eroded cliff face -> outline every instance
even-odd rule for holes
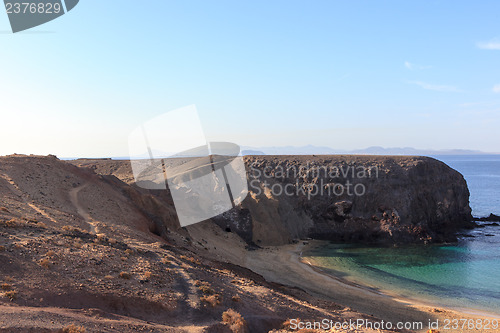
[[[286,244],[298,239],[309,238],[349,242],[384,243],[442,242],[455,240],[455,234],[459,229],[473,226],[467,185],[462,175],[445,164],[432,158],[404,156],[370,156],[337,155],[333,156],[245,156],[248,178],[249,194],[242,204],[234,209],[203,223],[215,223],[226,231],[236,233],[248,244],[261,246]],[[97,160],[79,160],[72,162],[80,167],[89,168],[102,175],[114,175],[125,184],[112,177],[105,178],[115,186],[119,186],[139,209],[155,222],[157,234],[162,235],[169,230],[180,232],[190,231],[181,229],[176,218],[172,200],[168,191],[151,191],[135,187],[129,161]]]
[[[469,193],[466,182],[461,174],[433,158],[397,156],[389,157],[371,156],[249,156],[244,158],[248,170],[249,194],[239,208],[212,219],[224,229],[238,233],[245,241],[259,245],[277,245],[308,237],[329,240],[351,242],[402,243],[419,242],[439,242],[456,240],[455,233],[462,228],[471,226],[471,210],[469,206]]]

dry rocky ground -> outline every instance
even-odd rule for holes
[[[267,282],[260,276],[240,266],[219,261],[204,253],[203,247],[193,241],[185,231],[177,226],[171,207],[115,178],[102,176],[87,168],[81,168],[53,157],[25,156],[16,155],[0,158],[0,332],[269,332],[286,332],[291,330],[286,321],[291,318],[310,320],[328,318],[336,321],[362,317],[371,318],[327,301],[316,299],[301,290]]]

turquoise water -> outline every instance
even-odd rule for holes
[[[500,155],[480,155],[466,156],[434,156],[434,158],[439,159],[461,173],[467,181],[470,193],[470,204],[473,211],[473,215],[478,217],[487,216],[491,213],[500,214]]]
[[[443,245],[425,245],[397,247],[380,247],[338,244],[326,244],[311,250],[304,255],[310,258],[315,265],[330,273],[348,280],[383,291],[388,290],[401,296],[428,302],[438,305],[457,308],[470,308],[500,314],[500,226],[486,226],[470,231],[464,231],[457,244]],[[490,213],[500,214],[500,156],[478,157],[474,156],[448,157],[439,158],[462,173],[467,180],[471,193],[471,204],[474,216],[486,216]]]

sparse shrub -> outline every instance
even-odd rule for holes
[[[2,252],[6,250],[5,246],[0,245],[0,252]]]
[[[291,320],[293,319],[287,319],[286,321],[282,323],[281,328],[287,330],[291,330]],[[300,322],[300,319],[296,318],[296,322]]]
[[[211,288],[209,283],[204,281],[196,280],[194,283],[198,288],[201,292],[207,295],[211,295],[215,293],[215,291]]]
[[[112,280],[113,278],[114,277],[110,275],[106,275],[105,277],[104,275],[104,279],[108,280]]]
[[[202,285],[198,287],[199,289],[202,293],[207,295],[211,295],[215,293],[215,291],[207,285]]]
[[[120,271],[119,276],[124,279],[129,279],[131,278],[131,274],[127,272],[121,272]]]
[[[80,228],[68,225],[66,225],[62,227],[62,230],[67,231],[71,233],[87,233],[81,229]]]
[[[42,258],[39,262],[39,265],[45,268],[49,268],[50,264],[50,263],[49,259],[45,258],[43,260]]]
[[[206,296],[202,296],[200,299],[201,302],[205,304],[207,304],[213,307],[217,307],[216,306],[221,304],[220,297],[220,295],[218,294],[213,294],[215,295]]]
[[[170,260],[166,258],[162,258],[161,261],[162,263],[167,265],[172,263],[171,262]]]
[[[120,259],[123,261],[127,261],[129,259],[126,257],[121,257]]]
[[[52,250],[49,250],[46,254],[47,257],[53,257],[55,254],[56,253]]]
[[[38,222],[37,225],[38,227],[46,229],[44,228],[47,228],[46,224],[42,222]]]
[[[14,301],[13,300],[17,299],[18,292],[14,290],[11,290],[4,293],[5,297],[9,298],[10,301]]]
[[[77,326],[73,324],[70,325],[65,327],[60,331],[63,333],[85,333],[86,331],[86,329],[85,328],[81,326]]]
[[[145,271],[147,272],[144,272],[144,278],[146,279],[150,279],[153,275],[153,273],[149,271]]]
[[[194,264],[200,265],[202,263],[197,259],[196,259],[193,257],[188,257],[184,255],[182,255],[181,254],[180,259],[185,260]]]
[[[131,249],[126,249],[124,252],[129,255],[131,255],[135,252]]]
[[[193,257],[189,257],[191,258],[188,258],[188,262],[189,261],[194,264],[199,265],[201,265],[201,261],[200,260]]]
[[[222,320],[225,324],[229,326],[229,327],[233,333],[247,333],[248,331],[248,326],[246,322],[243,317],[239,313],[232,309],[229,309],[222,314]]]
[[[10,228],[14,228],[19,226],[15,219],[10,219],[12,220],[5,221],[1,221],[0,223],[4,225],[3,226]]]
[[[233,296],[232,296],[231,300],[234,302],[240,302],[240,300],[241,300],[239,296],[235,295]]]
[[[106,243],[108,243],[108,239],[105,234],[101,233],[97,234],[96,237],[95,242]]]
[[[0,285],[0,287],[2,290],[6,290],[7,291],[12,289],[12,286],[10,284],[4,283]]]

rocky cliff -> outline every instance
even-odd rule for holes
[[[462,175],[445,164],[432,158],[405,156],[370,156],[337,155],[333,156],[245,156],[248,177],[249,195],[238,207],[204,223],[214,222],[226,231],[236,233],[249,244],[262,246],[286,244],[298,239],[311,238],[350,242],[389,243],[436,242],[453,241],[458,230],[472,225],[472,219],[467,185]],[[129,184],[134,183],[128,161],[79,160],[72,163],[80,166],[93,168],[95,172],[105,175],[113,175]],[[134,203],[149,202],[149,206],[143,209],[151,214],[151,202],[157,202],[156,206],[170,207],[172,203],[167,191],[140,191],[132,194]],[[168,214],[168,229],[174,228],[175,218]],[[157,221],[166,219],[161,216],[149,216]]]
[[[425,157],[390,156],[250,156],[245,158],[248,174],[249,194],[239,209],[228,212],[213,220],[222,227],[239,233],[246,241],[252,241],[258,245],[276,245],[307,237],[338,241],[388,243],[430,242],[454,241],[457,229],[471,226],[471,210],[469,206],[469,193],[466,182],[461,174],[439,161]]]

